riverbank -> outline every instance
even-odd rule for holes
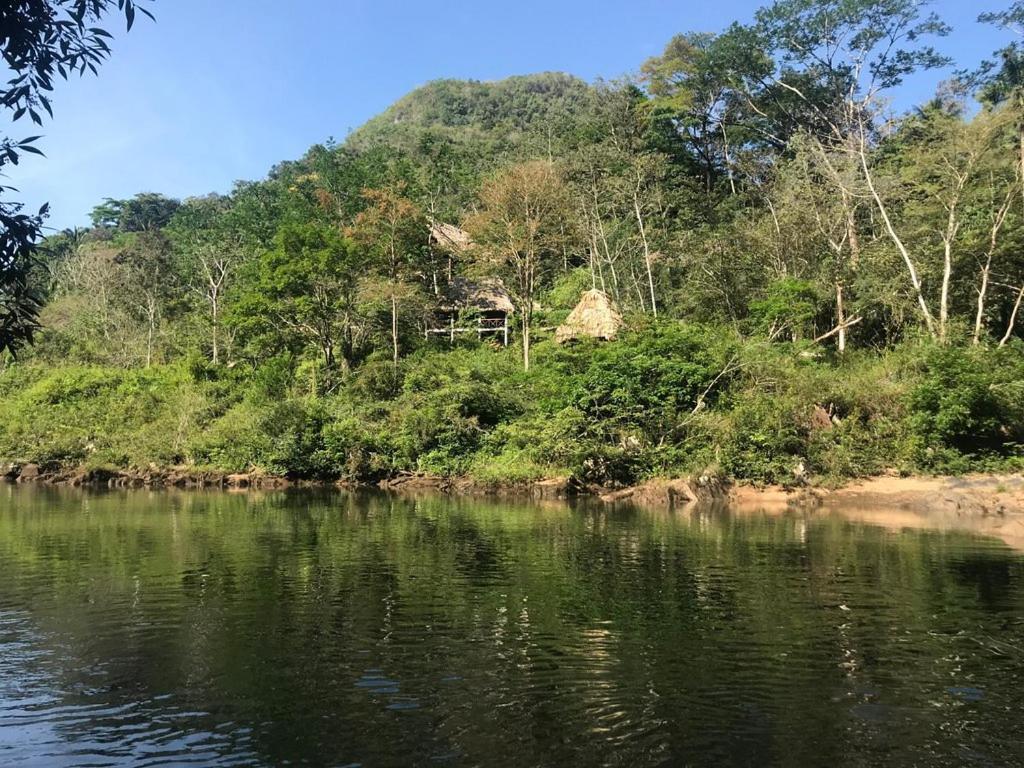
[[[777,485],[732,484],[722,483],[710,487],[705,483],[676,479],[658,479],[630,488],[599,494],[606,502],[630,502],[642,506],[679,507],[704,502],[724,502],[736,508],[778,511],[791,508],[844,507],[899,509],[917,512],[939,512],[951,514],[982,515],[1024,514],[1024,476],[1017,474],[969,474],[960,476],[883,476],[853,480],[837,486],[816,486],[811,484],[789,487]]]
[[[775,487],[762,488],[743,486],[732,489],[729,495],[729,502],[737,507],[773,508],[795,506],[842,507],[901,509],[914,512],[991,516],[1024,513],[1024,475],[970,474],[961,476],[920,476],[902,477],[884,476],[853,481],[835,488],[812,488],[794,491]]]
[[[12,483],[103,489],[143,488],[218,489],[229,491],[260,490],[278,490],[290,488],[341,488],[348,489],[371,488],[399,492],[425,491],[469,495],[519,496],[554,499],[581,496],[600,496],[604,491],[600,488],[579,483],[570,478],[550,478],[534,481],[497,482],[424,473],[400,473],[376,483],[341,480],[314,480],[288,477],[261,472],[231,473],[182,467],[135,469],[69,467],[56,464],[47,465],[30,462],[0,462],[0,480]]]
[[[96,488],[155,488],[218,489],[233,491],[328,487],[353,488],[373,487],[402,493],[431,491],[456,495],[484,495],[546,499],[559,499],[587,496],[609,503],[673,509],[702,504],[727,503],[735,508],[776,511],[794,508],[824,508],[901,509],[909,511],[961,515],[996,516],[1024,513],[1024,474],[970,474],[958,476],[882,476],[854,480],[834,487],[806,484],[792,487],[735,483],[717,476],[653,479],[630,488],[612,489],[580,483],[571,478],[559,477],[529,482],[485,482],[466,477],[449,477],[420,473],[402,473],[374,485],[343,482],[299,480],[261,473],[224,473],[183,468],[151,468],[144,470],[122,470],[106,468],[72,468],[25,463],[0,464],[0,478],[8,482]]]
[[[719,474],[744,482],[770,484],[835,483],[892,472],[909,475],[1024,472],[1024,401],[1022,356],[1019,349],[948,349],[908,344],[881,354],[863,352],[838,360],[800,357],[796,348],[768,346],[700,326],[667,324],[631,332],[627,338],[605,345],[550,346],[538,342],[536,364],[526,373],[512,351],[485,349],[424,350],[393,366],[367,362],[327,394],[294,379],[298,371],[169,365],[141,369],[18,362],[0,373],[0,457],[38,466],[42,474],[59,474],[63,482],[94,482],[77,467],[118,469],[116,476],[101,475],[100,482],[210,486],[279,483],[278,478],[340,478],[352,483],[367,483],[530,487],[551,477],[572,477],[587,487],[624,488],[648,478]]]

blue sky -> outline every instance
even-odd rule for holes
[[[105,197],[126,197],[140,191],[157,191],[179,197],[229,189],[235,179],[260,179],[276,161],[297,158],[313,143],[343,136],[411,89],[435,78],[452,77],[486,80],[539,71],[562,70],[586,79],[613,78],[633,71],[678,31],[719,31],[734,20],[749,21],[761,1],[749,0],[466,0],[427,2],[383,0],[157,0],[152,6],[157,23],[141,18],[128,36],[118,24],[113,56],[95,77],[58,85],[54,119],[43,127],[45,160],[29,158],[11,172],[7,181],[20,189],[20,199],[36,204],[49,200],[54,208],[50,224],[58,228],[87,222],[88,211]],[[980,9],[968,0],[939,0],[933,6],[955,29],[940,47],[962,64],[973,65],[1009,38],[974,21]],[[898,98],[901,105],[910,105],[930,95],[938,76],[932,73],[907,84]],[[25,122],[14,133],[39,133]],[[1009,0],[991,0],[996,10]]]

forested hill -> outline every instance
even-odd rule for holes
[[[358,150],[383,143],[407,151],[413,151],[426,135],[434,134],[459,142],[479,140],[516,142],[527,136],[546,138],[550,130],[564,133],[569,123],[594,111],[596,91],[583,81],[564,73],[543,73],[490,82],[455,80],[437,80],[413,91],[350,135],[345,144]]]
[[[336,157],[364,157],[370,183],[374,173],[387,165],[409,185],[418,186],[420,199],[428,199],[432,214],[458,223],[473,205],[481,181],[487,174],[518,161],[538,157],[549,157],[579,143],[599,120],[601,90],[573,76],[561,73],[540,73],[487,82],[448,79],[431,82],[411,92],[352,133],[339,145],[330,145]],[[289,169],[300,174],[323,165],[326,147],[316,146],[296,166],[289,163],[277,170]]]
[[[930,44],[951,32],[913,0],[778,0],[747,26],[676,36],[629,81],[590,84],[555,72],[487,83],[444,80],[417,89],[340,143],[326,142],[225,194],[176,200],[153,192],[97,203],[90,227],[49,237],[33,280],[44,305],[36,342],[0,370],[0,459],[64,466],[175,467],[373,481],[411,470],[505,481],[569,474],[584,483],[623,484],[654,475],[695,473],[764,481],[803,482],[891,471],[922,472],[1021,467],[1024,438],[1024,79],[1024,55],[1013,45],[989,63],[955,62],[968,74],[935,85],[935,97],[904,115],[885,107],[903,80],[950,64]],[[989,21],[1011,25],[1024,11],[1015,7]]]

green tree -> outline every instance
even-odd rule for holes
[[[94,227],[101,227],[118,230],[122,232],[147,232],[161,229],[168,224],[181,204],[178,200],[156,193],[140,193],[131,198],[124,200],[105,199],[103,203],[93,208],[90,217]]]
[[[404,196],[405,184],[399,184],[385,189],[368,189],[364,191],[367,206],[357,217],[349,233],[367,255],[366,264],[376,270],[384,282],[386,299],[390,307],[393,366],[397,369],[399,357],[399,304],[410,299],[418,291],[414,277],[421,273],[425,258],[429,228],[426,217],[415,203]]]
[[[223,333],[223,319],[224,303],[246,254],[241,232],[229,227],[230,199],[216,194],[200,198],[191,198],[178,208],[168,229],[179,253],[182,273],[187,276],[189,289],[207,307],[210,337],[210,360],[215,365],[220,362],[221,340]]]
[[[983,101],[994,106],[1004,106],[1011,111],[1015,118],[1016,138],[1015,147],[1017,175],[1024,180],[1024,50],[1020,40],[1016,40],[997,52],[998,63],[984,62],[980,72],[974,74],[981,79],[982,87],[980,95]],[[1005,11],[985,13],[979,17],[979,21],[996,25],[1011,31],[1019,37],[1024,36],[1024,1],[1016,0]],[[1013,334],[1017,316],[1024,299],[1024,278],[1015,292],[1015,297],[1005,333],[1000,342],[1004,346]],[[985,290],[979,298],[979,310],[975,338],[979,337]],[[1024,200],[1024,183],[1020,187],[1021,196]]]
[[[728,176],[732,191],[736,191],[730,147],[729,132],[732,126],[730,80],[733,76],[721,58],[716,36],[708,33],[691,33],[674,36],[660,56],[649,59],[642,67],[644,82],[654,99],[652,106],[656,116],[665,115],[670,119],[699,166],[705,193],[711,195],[724,171]]]
[[[316,223],[283,225],[275,237],[273,247],[265,252],[253,263],[246,280],[238,289],[232,310],[234,323],[262,346],[268,339],[295,340],[301,345],[312,345],[317,348],[329,373],[339,364],[343,371],[349,371],[365,339],[365,328],[358,311],[358,285],[365,269],[353,244],[334,227]]]
[[[161,232],[143,232],[138,234],[116,259],[121,268],[121,281],[117,288],[118,300],[142,323],[145,330],[145,367],[150,367],[153,363],[157,334],[166,310],[181,295],[179,282],[175,273],[170,240]]]
[[[107,42],[111,35],[96,25],[116,10],[124,14],[130,31],[137,11],[151,15],[133,0],[13,0],[0,5],[0,50],[12,76],[0,89],[0,106],[10,112],[12,121],[17,122],[26,116],[35,124],[42,125],[44,112],[52,117],[51,93],[57,76],[66,80],[71,73],[96,72],[111,51]],[[31,341],[38,326],[38,313],[42,305],[42,296],[31,278],[48,206],[44,205],[34,214],[25,213],[23,203],[0,200],[0,350],[14,351]],[[35,145],[38,136],[16,139],[0,135],[0,169],[17,164],[22,153],[43,154]],[[0,186],[0,194],[11,189]]]
[[[779,0],[756,14],[756,32],[777,62],[777,70],[762,77],[762,87],[772,91],[782,90],[796,98],[803,111],[794,115],[801,129],[819,146],[821,157],[843,152],[858,165],[871,200],[875,203],[886,233],[902,258],[912,291],[928,331],[938,339],[941,330],[926,297],[924,286],[910,250],[896,230],[889,207],[876,182],[870,156],[877,136],[881,97],[913,73],[942,66],[950,61],[925,42],[931,37],[948,35],[949,29],[936,14],[923,14],[925,4],[917,0]],[[853,199],[852,190],[840,184],[837,190],[843,200]],[[839,183],[842,174],[832,173],[830,182]]]

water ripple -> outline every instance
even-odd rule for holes
[[[381,495],[66,494],[18,489],[0,496],[0,765],[84,766],[233,765],[739,765],[1024,764],[1017,715],[1024,701],[1024,564],[1018,555],[987,539],[923,530],[898,532],[831,516],[658,515],[426,498],[412,502]]]

